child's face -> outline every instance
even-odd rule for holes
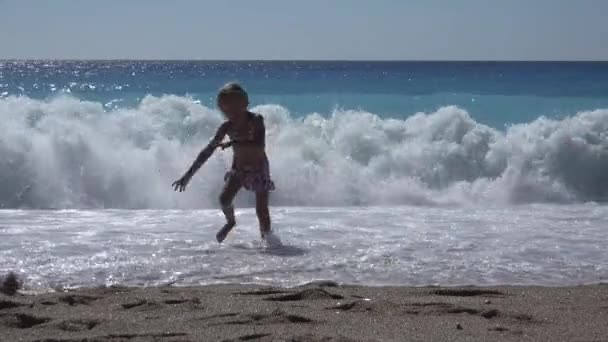
[[[225,115],[229,120],[236,120],[244,113],[246,113],[247,109],[248,103],[247,99],[241,96],[225,96],[218,101],[218,106]]]

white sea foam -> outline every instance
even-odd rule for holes
[[[503,131],[477,123],[465,110],[454,107],[444,107],[433,113],[412,114],[404,120],[382,118],[364,111],[338,110],[324,115],[312,113],[302,118],[292,117],[287,108],[276,105],[263,105],[252,109],[265,115],[267,129],[267,146],[273,176],[278,188],[272,199],[274,205],[314,206],[388,205],[435,205],[502,204],[539,202],[564,203],[603,201],[608,198],[608,109],[577,113],[562,120],[539,118],[530,123],[511,126]],[[86,102],[70,97],[60,97],[44,101],[21,97],[0,98],[0,206],[6,208],[215,208],[224,172],[230,163],[231,152],[220,152],[203,167],[185,194],[175,194],[170,189],[170,183],[182,174],[222,121],[221,114],[188,98],[173,96],[156,97],[148,96],[135,108],[119,108],[107,111],[101,103]],[[251,198],[243,195],[238,204],[251,204]]]

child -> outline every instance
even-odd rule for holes
[[[234,155],[231,170],[225,174],[225,184],[219,200],[223,212],[226,218],[227,222],[215,237],[220,244],[236,224],[232,202],[238,191],[242,187],[256,194],[256,211],[259,222],[262,239],[270,245],[280,243],[277,237],[272,234],[270,217],[268,208],[269,192],[274,190],[274,184],[270,177],[268,160],[265,151],[265,128],[262,116],[248,111],[248,96],[245,90],[237,83],[230,83],[221,88],[217,96],[217,104],[227,119],[218,129],[213,138],[209,143],[200,153],[190,168],[180,179],[173,183],[174,189],[180,192],[184,191],[192,177],[214,152],[217,147],[224,149],[232,146]],[[230,136],[230,142],[221,143],[226,135]]]

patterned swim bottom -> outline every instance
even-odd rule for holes
[[[261,169],[254,170],[244,169],[232,169],[226,173],[224,178],[226,182],[232,180],[232,177],[236,177],[240,183],[245,189],[254,192],[275,191],[275,184],[271,179],[269,169],[267,164],[265,167]]]

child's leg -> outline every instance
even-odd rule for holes
[[[219,199],[220,204],[223,212],[226,218],[227,222],[221,230],[217,233],[216,237],[217,241],[221,243],[236,224],[234,212],[233,202],[234,198],[242,186],[240,180],[235,176],[231,176],[227,179]]]
[[[271,231],[271,222],[268,205],[269,205],[269,191],[261,191],[256,193],[256,212],[259,222],[261,235],[264,236]]]

